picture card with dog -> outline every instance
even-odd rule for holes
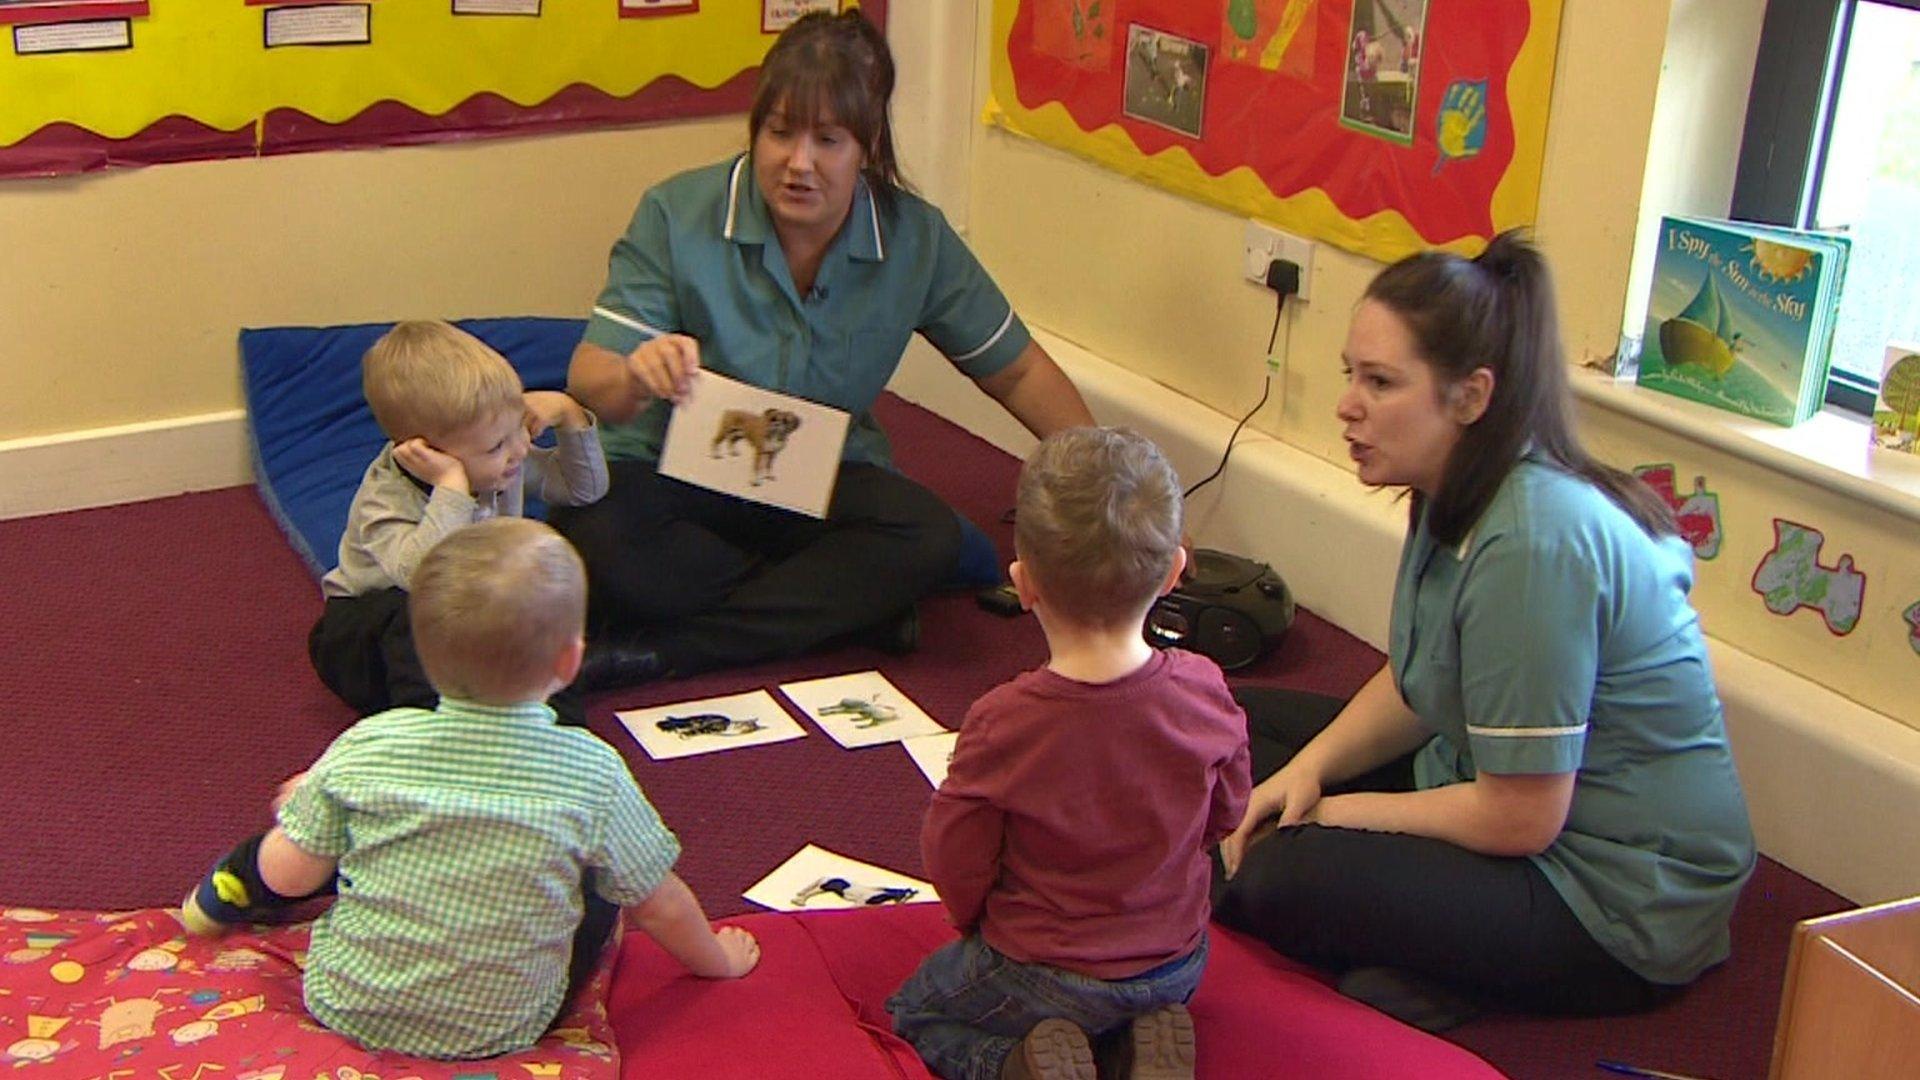
[[[659,462],[659,473],[699,486],[820,518],[826,515],[841,459],[849,421],[848,413],[806,400],[761,388],[704,369],[693,380],[688,399],[673,408]]]
[[[754,692],[696,700],[634,710],[618,711],[615,715],[654,760],[667,760],[803,738],[807,733],[765,689]]]
[[[938,902],[939,897],[930,883],[860,861],[809,843],[742,894],[747,901],[778,911],[798,911],[818,909],[844,909],[897,904]]]
[[[903,740],[901,745],[915,765],[935,789],[939,788],[946,777],[958,737],[958,732],[945,732],[941,734],[921,736]]]
[[[948,730],[927,714],[876,670],[780,685],[779,690],[810,719],[844,748],[853,749],[944,733]]]

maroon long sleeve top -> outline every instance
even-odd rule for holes
[[[1196,654],[1166,649],[1128,676],[1106,684],[1081,683],[1043,668],[1023,674],[983,696],[967,714],[946,776],[925,818],[922,841],[925,866],[955,925],[1017,961],[1048,964],[1104,979],[1127,978],[1184,955],[1196,947],[1209,916],[1209,850],[1241,821],[1250,789],[1246,721],[1214,663]]]

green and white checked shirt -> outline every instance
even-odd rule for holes
[[[555,726],[553,710],[537,702],[499,708],[445,699],[437,710],[398,709],[364,719],[334,740],[278,815],[281,828],[304,851],[338,860],[338,901],[314,926],[305,979],[305,1004],[319,1021],[369,1047],[437,1058],[483,1057],[532,1045],[552,1021],[565,994],[571,942],[582,914],[581,881],[593,869],[598,894],[614,904],[638,904],[660,885],[679,856],[680,844],[644,798],[616,750],[582,729]]]

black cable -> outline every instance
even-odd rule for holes
[[[1224,471],[1238,435],[1255,414],[1265,405],[1270,395],[1273,373],[1270,367],[1264,379],[1262,396],[1247,414],[1241,418],[1231,434],[1218,466],[1210,474],[1187,489],[1182,498],[1188,498],[1207,483],[1215,479]],[[1267,349],[1267,355],[1270,359],[1286,307],[1287,295],[1283,294],[1279,299]],[[1291,321],[1287,321],[1287,351],[1290,352]]]

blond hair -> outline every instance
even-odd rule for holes
[[[430,682],[443,696],[489,704],[512,704],[544,698],[560,653],[583,633],[586,601],[585,569],[571,545],[547,524],[520,518],[493,518],[455,531],[430,549],[412,578],[408,610],[416,652]]]
[[[396,443],[419,436],[433,441],[506,410],[523,410],[523,388],[518,374],[502,355],[472,335],[442,320],[401,321],[372,345],[363,358],[363,392],[382,430]]]
[[[1071,621],[1108,628],[1140,617],[1166,580],[1181,543],[1183,515],[1182,489],[1172,466],[1154,443],[1129,429],[1088,427],[1061,431],[1043,440],[1023,466],[1018,485],[1015,540],[1018,556],[1052,608]]]

